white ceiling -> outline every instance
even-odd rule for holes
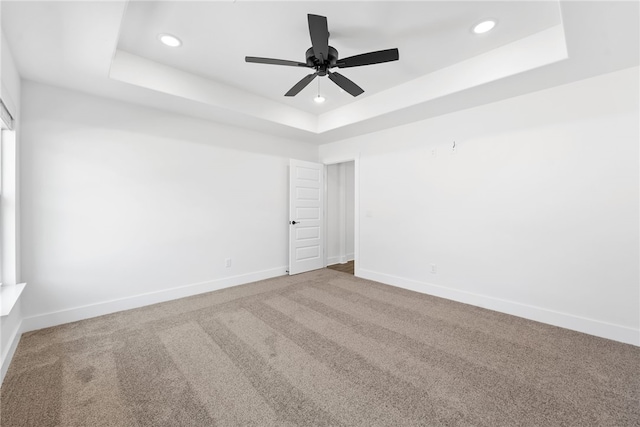
[[[361,97],[376,93],[561,23],[558,3],[478,2],[412,2],[401,4],[397,2],[264,2],[260,3],[200,2],[185,3],[136,1],[128,5],[121,29],[118,48],[136,55],[183,70],[316,114],[353,102],[353,97],[343,92],[326,78],[319,79],[321,92],[328,100],[320,106],[311,100],[317,93],[316,81],[295,97],[283,97],[284,93],[311,71],[303,68],[244,63],[244,56],[257,56],[305,62],[305,52],[311,46],[307,20],[308,12],[328,17],[331,44],[343,57],[395,47],[399,48],[401,60],[396,62],[341,70],[342,74],[352,79],[366,91]],[[499,20],[500,26],[494,33],[474,37],[470,30],[472,25],[487,17]],[[158,42],[157,35],[166,32],[179,36],[184,46],[172,50]]]
[[[311,142],[324,143],[556,85],[639,64],[638,2],[565,2],[547,1],[458,2],[446,1],[266,2],[175,1],[23,2],[2,0],[2,28],[24,78]],[[293,99],[282,95],[310,69],[245,63],[244,55],[304,61],[304,53],[310,45],[306,17],[307,12],[327,16],[332,46],[344,57],[381,49],[399,47],[400,61],[339,71],[366,90],[356,99],[341,91],[328,79],[319,77],[320,91],[328,100],[319,106],[311,100],[319,88],[315,81]],[[479,36],[471,34],[471,25],[488,16],[499,21],[493,32]],[[172,49],[158,43],[157,33],[171,33],[181,38],[184,46]]]

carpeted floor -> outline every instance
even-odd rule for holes
[[[1,390],[1,426],[245,426],[419,426],[640,426],[640,348],[557,328],[360,279],[327,269],[299,275],[274,279],[24,334]]]

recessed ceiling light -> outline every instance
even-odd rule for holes
[[[179,39],[175,36],[168,34],[160,34],[159,33],[158,38],[161,42],[167,46],[172,47],[177,47],[181,46],[182,43],[180,39]]]
[[[314,102],[318,103],[319,104],[325,102],[325,98],[319,95],[318,96],[314,98]]]
[[[494,20],[485,20],[475,25],[472,30],[475,34],[482,34],[487,32],[493,29],[496,25],[496,21]]]

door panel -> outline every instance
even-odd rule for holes
[[[291,159],[290,164],[290,222],[289,245],[289,274],[296,274],[317,269],[324,268],[324,234],[323,230],[324,224],[324,166],[321,164],[296,160]]]

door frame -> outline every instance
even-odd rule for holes
[[[354,251],[354,264],[355,262],[354,276],[359,277],[360,239],[360,182],[359,178],[360,158],[360,152],[355,155],[335,158],[324,159],[321,161],[324,165],[324,237],[323,235],[325,249],[324,254],[324,267],[326,268],[328,264],[328,214],[327,209],[328,181],[328,166],[343,163],[354,162]]]

